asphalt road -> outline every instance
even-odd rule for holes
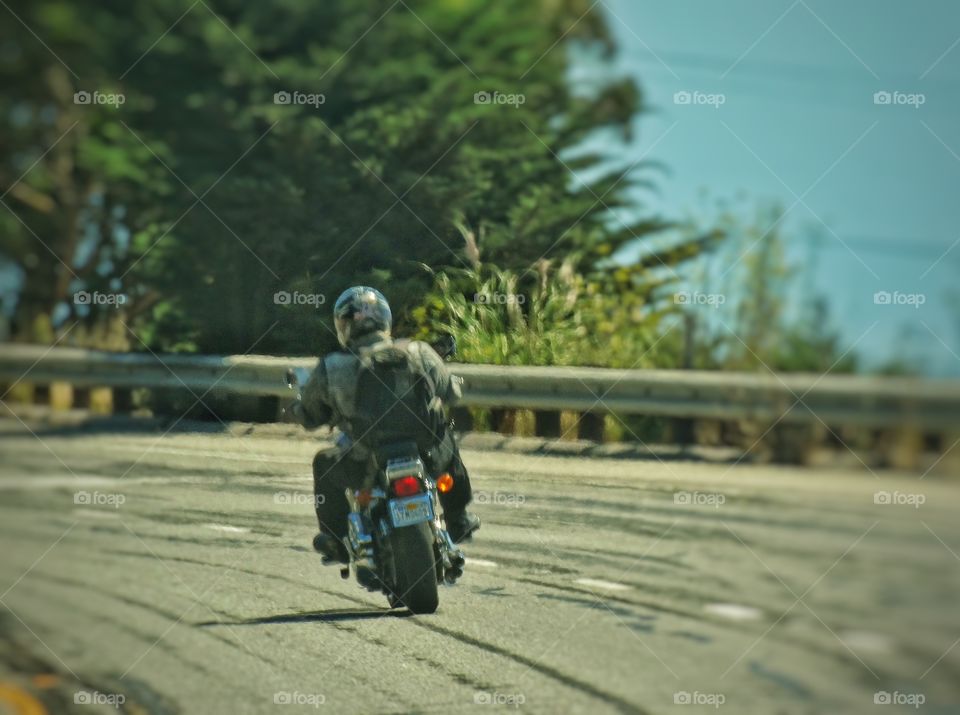
[[[960,712],[960,482],[944,477],[671,460],[581,459],[466,450],[484,528],[468,549],[467,573],[455,587],[442,589],[439,613],[421,618],[387,610],[385,598],[343,580],[308,548],[315,526],[309,502],[309,465],[318,440],[277,430],[250,435],[241,427],[228,432],[76,431],[6,418],[0,429],[0,713],[101,712],[160,713],[368,712],[691,713],[815,713]],[[889,492],[891,504],[875,504],[877,492]]]

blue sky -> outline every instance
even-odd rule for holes
[[[930,373],[960,375],[960,63],[960,3],[944,1],[845,0],[841,3],[818,0],[681,0],[671,3],[642,0],[603,0],[619,46],[617,71],[638,77],[651,110],[637,120],[638,136],[626,156],[664,162],[669,172],[657,177],[657,192],[638,195],[646,206],[671,217],[686,216],[703,206],[702,191],[719,200],[743,193],[757,201],[774,200],[791,209],[784,222],[793,257],[809,257],[811,236],[820,235],[816,269],[802,281],[826,296],[846,346],[853,345],[870,366],[897,356],[922,360]],[[875,305],[875,292],[924,295],[924,305]],[[723,95],[723,106],[674,103],[678,92]],[[889,104],[875,104],[875,92],[888,92],[896,98]]]

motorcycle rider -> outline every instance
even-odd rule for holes
[[[448,533],[455,543],[466,539],[480,527],[479,518],[466,510],[472,497],[470,481],[443,409],[443,405],[453,405],[461,396],[460,379],[450,375],[440,356],[426,342],[395,340],[391,337],[392,313],[386,298],[375,288],[356,286],[344,291],[334,305],[334,320],[338,339],[342,349],[323,357],[303,388],[300,400],[290,407],[294,417],[309,430],[330,423],[343,431],[335,447],[317,452],[313,462],[315,504],[320,531],[314,539],[314,548],[328,560],[344,562],[348,560],[343,540],[346,535],[349,507],[345,495],[346,488],[359,488],[372,466],[370,447],[364,440],[365,434],[358,433],[358,378],[364,363],[387,351],[403,351],[410,370],[427,385],[425,412],[433,443],[425,456],[426,467],[434,475],[448,471],[454,478],[454,489],[439,495]]]

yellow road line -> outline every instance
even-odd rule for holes
[[[5,705],[12,707],[12,712],[16,715],[47,715],[47,711],[43,705],[27,692],[11,684],[4,684],[0,683],[0,706]]]

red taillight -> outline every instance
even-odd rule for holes
[[[422,488],[420,480],[415,476],[405,476],[394,480],[391,484],[392,493],[397,497],[405,497],[412,496],[421,492]]]

